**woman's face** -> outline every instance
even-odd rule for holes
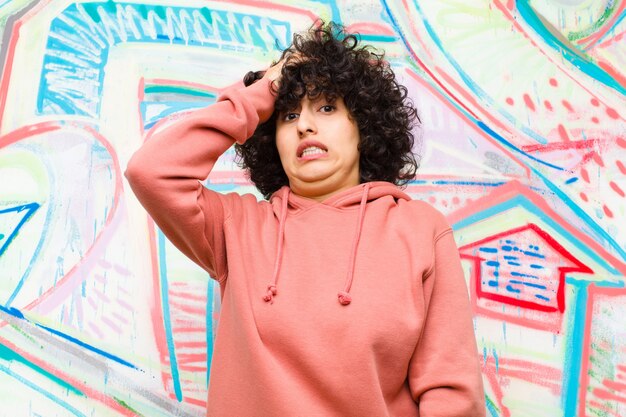
[[[334,194],[359,184],[359,132],[357,124],[351,117],[342,98],[338,98],[333,102],[328,101],[325,97],[321,96],[313,101],[304,97],[296,109],[279,114],[276,125],[276,143],[283,168],[288,178],[291,191],[298,195],[322,201]]]

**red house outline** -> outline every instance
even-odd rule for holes
[[[476,297],[482,299],[487,299],[512,305],[527,309],[535,310],[545,312],[558,312],[563,313],[565,309],[564,293],[566,273],[571,272],[594,273],[591,269],[576,258],[553,238],[549,234],[533,223],[529,224],[502,232],[463,246],[459,248],[461,258],[473,261],[472,275],[471,279],[474,285],[474,289]],[[556,252],[569,263],[569,265],[558,267],[559,273],[557,293],[557,308],[525,300],[521,300],[507,295],[483,291],[481,277],[482,263],[485,259],[471,253],[477,248],[488,242],[495,241],[527,230],[531,230],[547,243],[550,249]]]

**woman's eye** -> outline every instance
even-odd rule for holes
[[[298,115],[297,113],[286,113],[283,119],[285,121],[291,121],[296,119]]]
[[[320,108],[320,111],[325,112],[332,112],[335,108],[334,106],[330,105],[325,105]]]

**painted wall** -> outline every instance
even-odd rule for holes
[[[626,41],[625,1],[538,0],[280,1],[38,1],[0,0],[0,282],[0,416],[203,416],[214,326],[219,315],[219,298],[207,275],[173,248],[145,214],[121,175],[128,160],[156,121],[172,113],[210,104],[223,88],[237,81],[247,70],[265,68],[294,34],[319,17],[336,20],[386,52],[388,59],[409,90],[423,117],[420,175],[406,189],[413,197],[427,200],[445,212],[455,229],[473,302],[489,417],[626,416],[626,222]],[[206,185],[222,191],[254,192],[227,153]]]

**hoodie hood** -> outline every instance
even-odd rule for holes
[[[336,208],[353,208],[358,205],[358,214],[353,236],[349,259],[347,261],[345,286],[337,292],[338,300],[342,305],[349,305],[352,300],[350,291],[354,278],[354,267],[358,250],[358,246],[368,203],[376,200],[382,197],[391,196],[396,200],[410,200],[410,197],[393,184],[388,182],[367,182],[337,193],[321,202],[293,194],[288,186],[284,186],[273,194],[270,200],[275,213],[279,220],[278,235],[275,261],[272,276],[266,288],[266,293],[263,297],[264,301],[272,303],[273,297],[277,295],[277,286],[283,255],[284,232],[289,212],[296,212],[313,208],[319,205],[325,205]]]

